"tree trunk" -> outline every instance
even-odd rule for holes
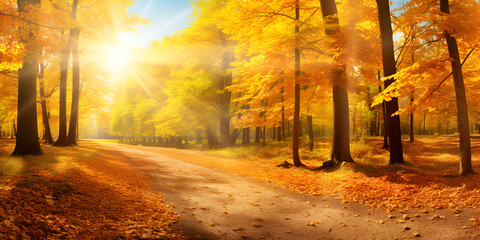
[[[196,144],[202,144],[202,140],[201,131],[202,130],[198,129],[195,131],[196,139]]]
[[[13,135],[11,136],[15,136],[13,137],[17,138],[17,128],[14,120],[13,125]]]
[[[66,48],[61,52],[60,61],[60,87],[59,110],[59,134],[56,142],[52,145],[57,146],[66,146],[67,130],[67,81],[69,56],[71,47],[71,42],[72,34],[70,31],[69,37]]]
[[[27,25],[20,28],[21,41],[25,47],[25,55],[24,55],[22,68],[18,69],[18,105],[17,120],[18,128],[15,148],[12,155],[38,155],[42,154],[42,150],[40,146],[38,135],[36,98],[36,81],[38,65],[37,65],[39,52],[34,46],[36,26],[32,24],[22,23]],[[29,8],[31,7],[40,5],[40,0],[17,0],[19,14],[20,13],[28,13]]]
[[[350,152],[349,110],[348,95],[346,87],[346,73],[344,64],[337,60],[335,63],[335,69],[332,70],[331,75],[333,82],[333,88],[332,92],[333,98],[334,118],[333,135],[333,142],[330,162],[322,167],[329,167],[344,162],[353,162]],[[324,20],[327,24],[338,26],[339,22],[337,15],[337,9],[335,0],[320,0],[321,9]],[[335,35],[339,30],[328,28],[324,30],[326,35]]]
[[[44,76],[44,63],[40,64],[40,68],[41,72],[39,77],[39,86],[41,102],[42,114],[42,121],[44,128],[43,140],[45,140],[45,144],[53,144],[54,142],[51,133],[51,129],[50,129],[48,113],[47,109],[47,105],[45,97],[44,82],[43,78]]]
[[[294,113],[293,128],[292,151],[293,162],[295,167],[304,166],[300,160],[299,151],[299,127],[300,105],[300,86],[299,82],[300,74],[300,54],[298,34],[299,34],[299,26],[296,24],[299,20],[300,11],[299,13],[299,0],[296,0],[295,11],[295,33],[296,37],[295,42],[295,82],[294,105]]]
[[[287,136],[290,137],[291,137],[291,125],[290,121],[287,121]]]
[[[396,65],[394,53],[393,34],[391,23],[390,15],[389,0],[377,0],[378,13],[382,43],[382,53],[384,73],[385,77],[393,76],[396,72]],[[404,163],[401,136],[400,120],[399,115],[391,116],[398,111],[398,99],[393,97],[390,101],[385,103],[386,107],[387,120],[388,124],[388,131],[390,150],[390,159],[389,164]],[[385,88],[391,85],[395,80],[393,77],[384,82]]]
[[[375,136],[380,136],[380,114],[378,110],[377,109],[376,116],[376,120],[377,118],[376,123]]]
[[[79,47],[79,41],[80,29],[75,29],[71,30],[73,31],[72,52],[72,62],[73,66],[72,71],[72,98],[70,119],[69,130],[67,138],[67,144],[75,146],[77,145],[78,125],[79,96],[80,94],[80,72]]]
[[[218,146],[218,140],[210,126],[207,126],[206,129],[208,145],[210,148],[214,148]]]
[[[354,137],[354,139],[357,139],[356,132],[356,118],[357,104],[355,104],[353,113],[352,124],[353,130],[352,128],[352,133]]]
[[[256,127],[255,130],[255,143],[259,143],[260,141],[260,127]]]
[[[281,126],[278,126],[277,129],[277,140],[278,142],[282,141],[282,130]]]
[[[411,114],[410,112],[410,143],[413,143],[414,141],[414,121],[413,110]],[[413,93],[412,91],[412,96],[410,100],[410,105],[413,105],[414,99]]]
[[[469,125],[467,105],[464,83],[458,48],[455,38],[447,31],[445,31],[445,36],[451,61],[452,70],[456,95],[457,109],[457,115],[458,129],[460,137],[460,154],[459,175],[465,175],[474,173],[471,162],[471,149]],[[444,13],[449,14],[449,0],[440,0],[440,10]]]
[[[219,88],[222,92],[219,96],[220,118],[220,146],[224,147],[232,145],[232,140],[230,134],[230,121],[231,119],[230,114],[230,110],[231,92],[227,89],[232,83],[232,74],[228,70],[230,67],[230,52],[226,50],[223,54],[222,60],[221,73],[221,79]],[[219,33],[221,34],[221,41],[223,46],[227,48],[227,41],[223,33]]]
[[[59,105],[60,103],[59,112],[59,135],[57,141],[52,145],[57,146],[66,146],[70,145],[67,139],[67,87],[68,69],[70,52],[74,41],[75,35],[75,29],[70,29],[69,37],[65,49],[61,52],[60,61],[60,96]],[[76,13],[78,4],[78,0],[74,0],[72,4],[72,10],[71,15],[74,20],[76,20]],[[73,97],[72,99],[72,106],[73,104]]]
[[[284,105],[284,88],[282,85],[281,92],[281,98],[282,106],[281,113],[282,117],[281,130],[281,140],[285,142],[285,118]],[[282,82],[283,84],[283,80],[282,78]]]
[[[423,126],[423,135],[426,135],[426,112],[424,111]]]
[[[263,136],[263,141],[262,146],[265,147],[266,143],[266,126],[264,126],[263,129],[262,138]]]
[[[313,151],[314,147],[314,142],[313,125],[313,120],[311,115],[307,115],[307,124],[309,140],[309,145],[310,151]]]
[[[246,128],[243,128],[242,131],[242,144],[246,144]]]

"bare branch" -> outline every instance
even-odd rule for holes
[[[27,20],[18,16],[10,14],[0,12],[0,15],[5,16],[7,16],[15,18],[25,22],[31,24],[41,27],[52,29],[61,30],[66,28],[61,28],[49,26],[43,25],[33,22],[29,20]]]

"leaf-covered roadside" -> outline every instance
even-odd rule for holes
[[[2,168],[2,183],[0,193],[0,239],[122,239],[182,239],[180,235],[171,230],[170,226],[178,220],[177,216],[164,201],[161,195],[150,190],[150,182],[146,177],[132,168],[127,159],[120,156],[101,154],[81,148],[59,148],[43,147],[47,154],[39,157],[12,158],[5,154],[10,150],[11,144],[3,144],[2,162],[20,160],[21,171],[10,176],[6,168]]]
[[[162,149],[162,154],[179,159],[268,182],[278,186],[304,193],[316,195],[332,194],[346,202],[356,202],[364,204],[370,207],[382,209],[389,211],[398,210],[402,213],[408,209],[418,208],[429,212],[439,209],[449,208],[458,213],[465,207],[478,208],[480,204],[480,174],[464,177],[457,177],[453,176],[458,170],[458,163],[457,150],[451,146],[456,144],[455,139],[427,139],[406,145],[405,151],[409,161],[404,165],[386,166],[385,162],[388,157],[386,150],[381,150],[381,140],[373,140],[363,146],[353,148],[353,155],[358,163],[352,164],[345,164],[335,171],[325,171],[319,172],[298,168],[285,169],[274,166],[286,159],[282,158],[283,149],[271,146],[266,148],[252,146],[253,151],[243,154],[227,155],[237,149],[221,150],[229,153],[204,152],[169,149]],[[304,163],[313,168],[321,165],[322,159],[305,159]],[[478,140],[474,140],[472,151],[476,160],[480,154],[480,148]],[[329,146],[321,146],[317,151],[329,153]],[[472,218],[472,223],[480,227],[480,220]],[[474,161],[474,169],[480,169],[479,161]]]

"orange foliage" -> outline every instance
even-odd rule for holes
[[[338,170],[331,172],[318,172],[295,168],[287,169],[274,167],[279,163],[278,159],[257,156],[253,158],[243,157],[238,159],[230,158],[224,158],[201,152],[170,149],[152,150],[177,159],[245,176],[249,176],[255,179],[268,182],[278,186],[304,193],[316,195],[331,195],[336,196],[346,202],[358,202],[374,208],[383,209],[387,211],[418,208],[423,208],[429,211],[447,208],[456,209],[466,207],[480,207],[480,176],[474,175],[467,177],[452,177],[456,170],[456,156],[447,154],[436,155],[434,151],[444,151],[451,148],[428,150],[431,146],[439,146],[438,142],[449,143],[442,139],[435,139],[434,142],[417,142],[405,146],[405,151],[409,164],[402,166],[373,165],[360,163],[342,165]],[[382,143],[378,140],[373,140],[366,149],[356,149],[351,153],[355,156],[364,155],[364,152],[358,155],[357,151],[368,151],[375,155],[383,155],[387,159],[387,151],[379,150]],[[307,166],[312,167],[319,166],[320,162],[312,160],[302,160]],[[448,156],[439,164],[438,156]],[[435,156],[430,160],[428,156]]]
[[[81,238],[98,239],[127,239],[148,238],[183,239],[180,235],[170,230],[170,225],[179,220],[176,215],[164,201],[160,194],[152,192],[148,178],[139,172],[132,170],[127,159],[106,153],[81,160],[71,158],[68,164],[78,163],[82,167],[62,168],[59,162],[48,163],[50,156],[30,157],[25,163],[24,172],[15,176],[5,189],[0,189],[0,223],[0,238],[34,238],[77,239]],[[58,156],[58,150],[50,147],[43,147],[49,156],[53,155],[57,158],[90,154],[87,150],[66,149]],[[48,169],[58,170],[56,174]]]

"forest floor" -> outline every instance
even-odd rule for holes
[[[34,157],[9,157],[15,143],[11,140],[0,140],[0,239],[76,238],[91,239],[151,239],[156,238],[177,239],[186,236],[196,239],[405,239],[413,238],[434,239],[480,239],[480,214],[476,209],[480,204],[480,174],[457,178],[458,158],[456,137],[428,137],[417,139],[415,143],[403,143],[407,164],[396,166],[385,166],[389,152],[380,149],[382,142],[379,138],[367,139],[365,144],[352,143],[352,154],[357,163],[344,165],[335,171],[315,172],[307,169],[318,166],[328,158],[329,141],[320,140],[314,153],[302,148],[301,157],[307,168],[280,168],[274,166],[289,159],[289,144],[272,143],[266,148],[253,145],[210,151],[200,151],[126,145],[108,141],[81,141],[79,147],[62,148],[43,146],[46,155]],[[472,139],[473,168],[480,172],[480,140]]]
[[[14,146],[14,139],[0,139],[0,239],[134,239],[145,238],[184,239],[169,227],[179,219],[159,193],[152,191],[152,183],[143,173],[129,165],[128,159],[117,154],[105,153],[90,148],[82,141],[80,147],[60,147],[42,146],[45,155],[37,156],[14,157],[10,156]]]
[[[434,239],[480,239],[479,220],[480,213],[476,209],[480,204],[480,176],[455,177],[457,169],[456,144],[455,137],[421,138],[412,144],[404,144],[406,164],[399,166],[385,166],[389,152],[380,149],[381,139],[369,139],[366,144],[352,144],[352,152],[357,163],[353,165],[345,165],[333,172],[314,172],[307,169],[285,169],[274,166],[288,159],[288,146],[279,144],[265,148],[258,146],[239,147],[212,151],[198,151],[126,145],[103,141],[97,142],[101,147],[91,144],[91,148],[98,148],[100,152],[115,151],[127,156],[135,162],[137,168],[151,177],[155,190],[161,192],[169,203],[175,203],[174,210],[181,218],[173,228],[197,239],[377,239],[413,238]],[[316,152],[301,151],[305,165],[312,167],[318,166],[325,160],[329,150],[328,142],[319,142]],[[473,140],[474,169],[479,169],[479,142]]]

